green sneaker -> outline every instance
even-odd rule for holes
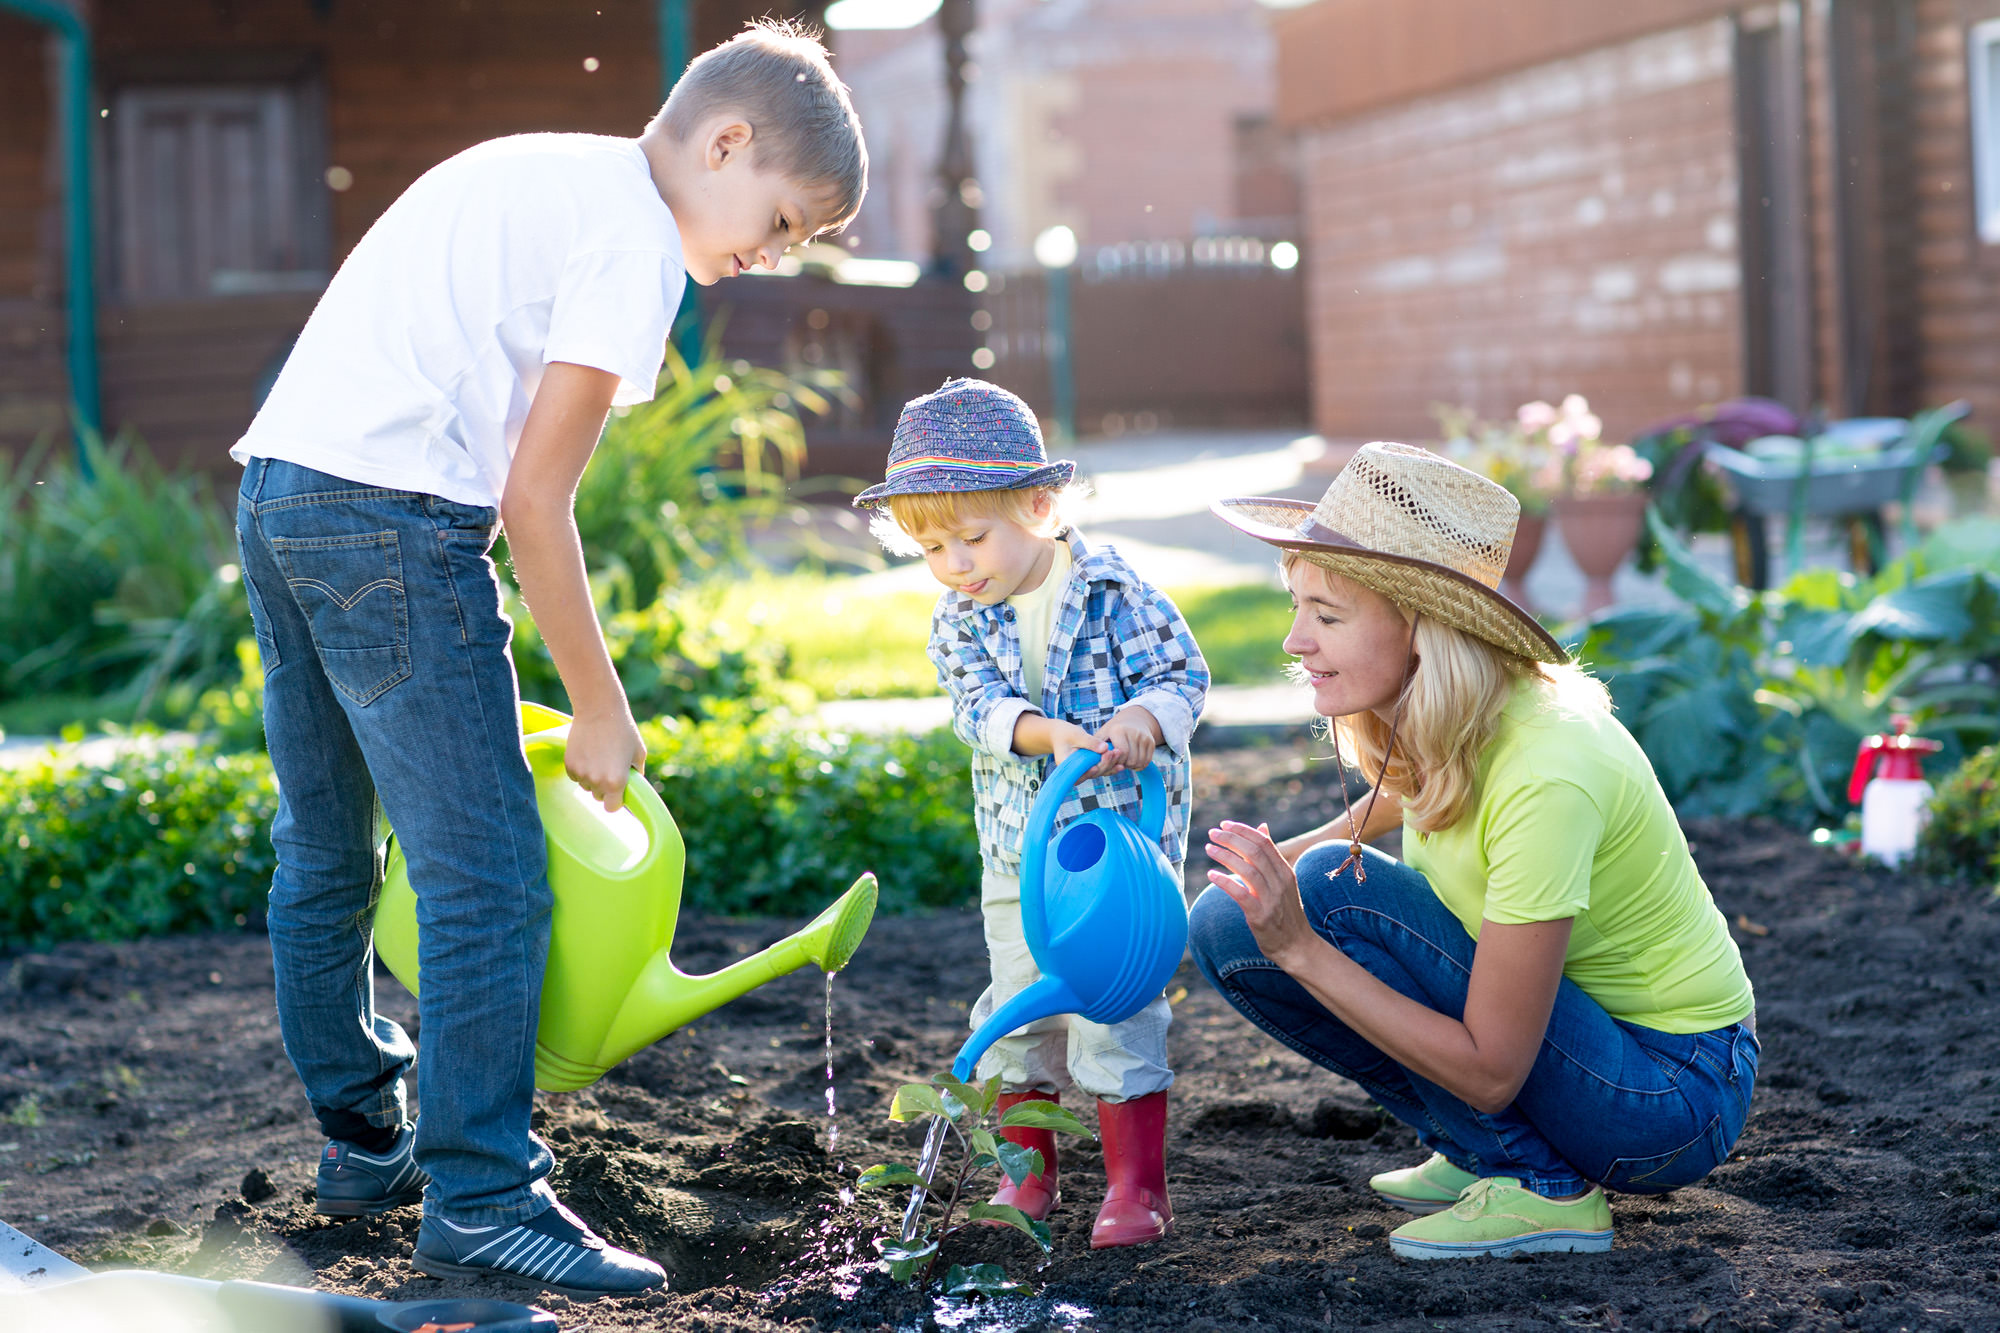
[[[1455,1166],[1442,1153],[1436,1153],[1419,1166],[1378,1174],[1369,1178],[1369,1187],[1388,1203],[1419,1215],[1434,1213],[1451,1205],[1465,1188],[1477,1180],[1476,1176]]]
[[[1502,1256],[1524,1252],[1606,1252],[1612,1247],[1612,1226],[1608,1204],[1601,1187],[1566,1203],[1550,1200],[1523,1188],[1515,1177],[1489,1177],[1472,1182],[1449,1209],[1408,1222],[1390,1234],[1392,1253],[1413,1260]]]

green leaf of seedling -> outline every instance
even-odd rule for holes
[[[967,1103],[949,1091],[941,1090],[939,1096],[944,1112],[954,1124],[960,1123],[967,1115],[970,1109]]]
[[[944,1283],[944,1294],[948,1296],[965,1297],[978,1295],[990,1297],[1018,1293],[1026,1290],[1024,1285],[1007,1279],[1001,1267],[996,1264],[977,1264],[972,1266],[954,1265],[948,1270]]]
[[[907,1084],[899,1088],[894,1097],[888,1117],[893,1121],[906,1122],[914,1121],[926,1116],[947,1116],[947,1110],[937,1090],[926,1084]]]
[[[945,1094],[956,1098],[975,1112],[975,1119],[980,1119],[990,1112],[998,1094],[998,1080],[991,1081],[985,1086],[963,1082],[948,1074],[937,1076],[934,1082]]]
[[[919,1172],[903,1164],[878,1164],[863,1171],[857,1179],[857,1186],[861,1188],[886,1187],[900,1185],[923,1186],[925,1182]]]
[[[1000,1166],[1012,1183],[1018,1187],[1028,1177],[1042,1174],[1044,1167],[1043,1157],[1038,1150],[1003,1141],[998,1145],[997,1154]]]
[[[1018,1102],[1001,1117],[1000,1125],[1004,1128],[1017,1128],[1040,1129],[1091,1137],[1090,1132],[1071,1112],[1052,1102],[1037,1100]]]
[[[981,1152],[971,1158],[967,1166],[968,1175],[1000,1164],[999,1160],[994,1154]]]
[[[975,1128],[968,1133],[968,1143],[974,1152],[988,1155],[997,1156],[998,1150],[998,1141],[992,1131],[982,1128]]]
[[[967,1209],[967,1219],[974,1222],[985,1221],[993,1222],[1016,1229],[1032,1238],[1046,1252],[1051,1248],[1050,1229],[1046,1223],[1032,1219],[1020,1209],[1012,1206],[985,1203],[973,1205]]]
[[[921,1245],[907,1245],[895,1242],[877,1240],[877,1243],[885,1268],[893,1280],[907,1282],[918,1276],[928,1265],[938,1248],[938,1243],[934,1240]]]

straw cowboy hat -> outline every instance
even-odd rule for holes
[[[1501,486],[1424,448],[1380,442],[1363,446],[1315,505],[1296,500],[1254,497],[1224,498],[1210,506],[1215,514],[1240,531],[1309,560],[1407,607],[1519,656],[1540,662],[1563,663],[1570,659],[1558,642],[1527,612],[1497,591],[1511,551],[1520,503]]]

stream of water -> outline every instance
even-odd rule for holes
[[[949,1123],[944,1116],[933,1116],[916,1169],[923,1179],[923,1184],[912,1187],[912,1194],[903,1219],[900,1239],[907,1245],[917,1234],[920,1214],[938,1163]]]
[[[824,1044],[825,1068],[827,1083],[825,1093],[828,1128],[827,1152],[834,1159],[836,1178],[844,1175],[844,1162],[839,1160],[837,1152],[839,1136],[833,1061],[833,1049],[834,973],[828,972],[824,976],[825,990]],[[852,1203],[854,1195],[851,1188],[843,1182],[838,1190],[842,1205]]]

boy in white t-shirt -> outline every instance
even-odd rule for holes
[[[522,744],[516,683],[490,546],[504,524],[519,583],[576,709],[566,753],[569,774],[614,811],[646,754],[595,617],[571,501],[611,406],[651,399],[686,277],[703,284],[776,262],[789,246],[846,225],[865,192],[866,152],[848,95],[816,40],[785,25],[761,23],[696,59],[639,139],[534,134],[480,144],[430,170],[385,211],[334,276],[253,424],[230,453],[246,466],[237,515],[242,564],[266,676],[266,732],[280,791],[269,915],[282,1037],[328,1140],[319,1168],[317,1210],[343,1217],[425,1200],[414,1265],[437,1276],[492,1274],[576,1295],[644,1291],[666,1280],[658,1264],[606,1245],[554,1198],[549,1150],[530,1130],[535,1040],[551,913],[542,828]],[[403,1079],[416,1054],[405,1032],[373,1009],[371,916],[381,877],[374,846],[378,801],[406,852],[420,923],[421,1129],[405,1122]]]

